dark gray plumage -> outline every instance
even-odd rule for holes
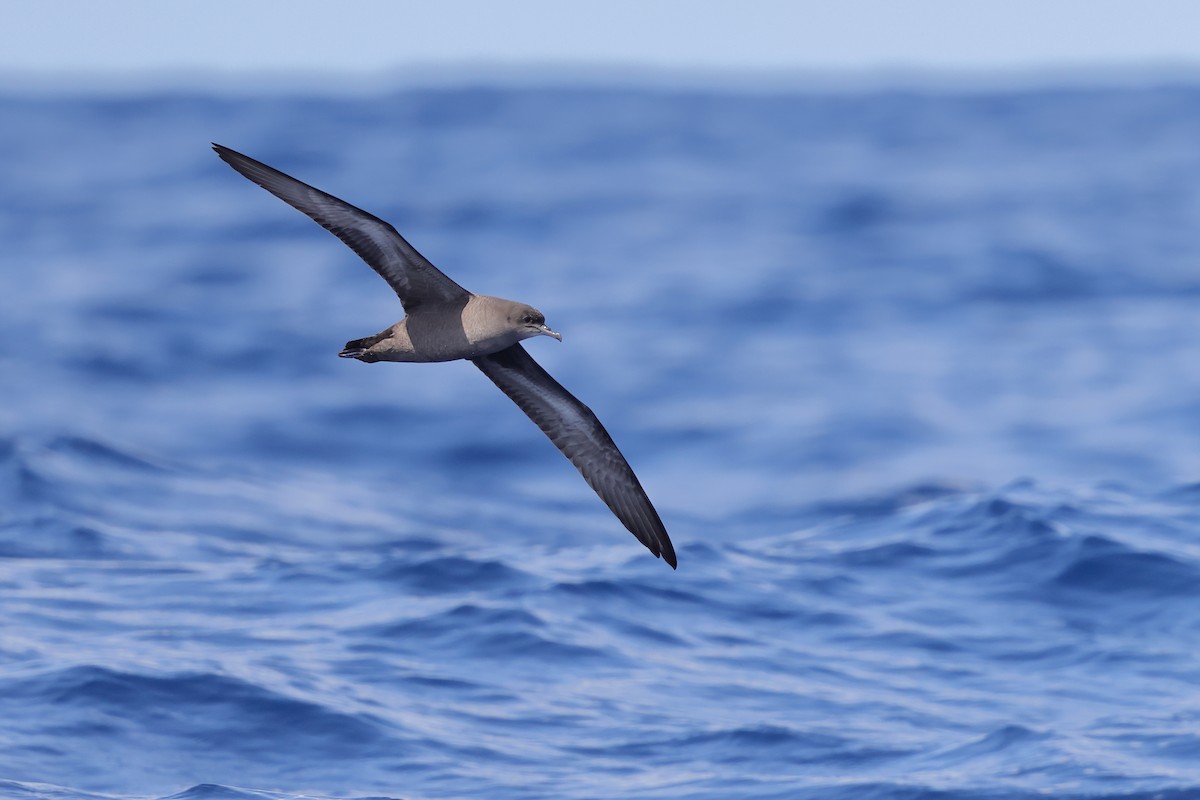
[[[439,271],[418,252],[388,223],[333,196],[295,179],[256,160],[214,143],[213,147],[219,156],[242,175],[309,216],[340,239],[392,286],[408,314],[422,303],[437,304],[466,300],[471,294]]]
[[[368,213],[251,158],[214,143],[216,153],[242,175],[304,213],[338,237],[389,283],[401,300],[407,316],[381,333],[347,343],[340,355],[365,361],[441,361],[468,359],[514,401],[570,460],[615,515],[648,549],[675,568],[678,561],[664,525],[625,458],[593,412],[561,386],[518,343],[523,339],[538,335],[561,336],[547,327],[542,314],[526,304],[470,293],[435,268],[389,224]]]
[[[662,555],[673,568],[677,565],[674,550],[663,524],[628,463],[594,413],[565,389],[551,376],[517,343],[503,350],[474,360],[477,367],[517,404],[538,426],[576,467],[590,485],[628,529],[656,555]]]

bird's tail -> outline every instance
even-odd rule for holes
[[[390,331],[384,331],[372,336],[347,342],[338,356],[345,358],[355,358],[366,361],[371,361],[378,360],[366,354],[368,350],[373,346],[387,337]]]

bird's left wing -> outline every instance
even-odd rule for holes
[[[335,235],[387,281],[399,297],[407,313],[422,304],[450,304],[464,300],[471,295],[429,262],[398,233],[392,225],[340,199],[296,179],[263,163],[221,145],[213,144],[214,151],[236,171],[308,216]]]
[[[474,364],[520,407],[575,466],[589,484],[623,524],[653,553],[664,558],[674,569],[678,564],[671,541],[660,518],[628,463],[594,413],[550,376],[518,343],[496,353],[472,360]]]

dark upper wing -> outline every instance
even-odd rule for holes
[[[593,412],[565,389],[527,354],[520,344],[472,361],[529,416],[576,467],[590,485],[629,531],[657,556],[661,556],[675,569],[677,562],[673,546],[657,513],[629,465]]]
[[[213,148],[222,159],[242,175],[307,215],[338,237],[389,283],[399,297],[407,313],[423,303],[447,303],[457,301],[469,296],[468,292],[437,269],[408,243],[390,224],[337,198],[293,178],[256,160],[214,143]]]

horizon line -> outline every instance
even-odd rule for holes
[[[484,88],[507,89],[567,89],[692,90],[743,93],[850,93],[901,90],[940,92],[999,92],[1028,90],[1149,88],[1183,84],[1200,84],[1200,63],[1168,62],[1140,65],[981,67],[959,68],[908,66],[830,69],[674,67],[546,62],[518,64],[483,62],[451,66],[433,63],[403,65],[381,70],[279,70],[230,71],[210,68],[93,71],[0,69],[0,92],[6,94],[59,95],[114,95],[179,93],[209,93],[234,96],[273,93],[303,93],[328,96],[368,96],[408,90]]]

